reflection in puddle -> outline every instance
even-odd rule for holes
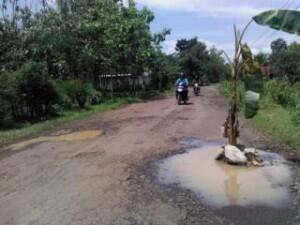
[[[98,130],[93,130],[95,131],[84,131],[76,132],[68,134],[61,135],[57,136],[49,136],[41,137],[18,143],[10,146],[8,147],[12,150],[18,150],[26,147],[30,145],[39,143],[43,142],[52,141],[81,141],[89,139],[92,139],[102,135],[102,131]]]
[[[177,184],[182,187],[194,191],[208,204],[213,207],[238,206],[248,206],[252,205],[269,206],[278,208],[287,206],[290,201],[290,195],[288,187],[292,180],[292,173],[289,167],[281,156],[272,153],[260,152],[264,159],[272,160],[265,167],[261,168],[236,167],[215,161],[215,157],[219,154],[219,147],[210,145],[209,146],[191,150],[184,154],[176,155],[165,160],[159,164],[159,180],[165,184]]]

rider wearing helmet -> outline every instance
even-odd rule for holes
[[[189,83],[187,78],[185,74],[184,73],[180,73],[180,76],[179,77],[176,81],[176,87],[179,85],[185,86],[186,88],[186,92],[188,92],[188,87]],[[176,88],[176,98],[178,97],[178,93]]]
[[[183,73],[182,72],[176,82],[176,86],[180,84],[181,83],[184,85],[188,86],[188,79],[187,79],[185,74]]]

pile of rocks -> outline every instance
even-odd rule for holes
[[[264,164],[263,160],[259,158],[258,152],[256,149],[252,148],[246,148],[242,150],[235,146],[229,145],[225,145],[227,146],[223,146],[221,151],[219,155],[217,156],[216,160],[221,161],[223,161],[231,165],[253,166],[264,166]]]

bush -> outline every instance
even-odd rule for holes
[[[229,81],[223,81],[219,86],[219,90],[221,94],[228,98],[231,96],[231,82]],[[242,82],[239,82],[238,85],[238,95],[240,106],[242,106],[244,101],[245,86],[244,85]]]
[[[73,109],[72,108],[75,103],[74,104],[68,94],[68,90],[67,85],[69,85],[68,82],[63,81],[59,80],[51,80],[52,85],[54,86],[58,94],[59,98],[58,105],[56,106],[58,111],[67,110]]]
[[[270,80],[266,82],[265,83],[264,88],[265,94],[269,96],[277,103],[285,107],[296,107],[300,102],[300,85],[298,84],[291,85],[289,82],[276,80]]]
[[[228,81],[222,81],[224,82],[220,83],[219,87],[218,87],[221,94],[225,96],[226,97],[230,97],[231,93],[231,83]]]
[[[72,80],[64,82],[63,87],[66,94],[69,98],[73,104],[77,104],[80,108],[84,108],[85,106],[89,101],[92,97],[95,90],[93,88],[90,84],[82,82],[83,81],[77,80]]]
[[[54,108],[53,106],[58,103],[59,98],[58,94],[55,88],[51,82],[47,78],[48,76],[46,68],[47,68],[44,64],[40,63],[31,62],[31,63],[26,64],[20,69],[21,77],[18,89],[18,93],[21,97],[30,119],[37,119],[46,118],[51,115],[55,114]]]
[[[243,78],[243,79],[245,86],[245,90],[248,91],[253,91],[258,93],[262,93],[263,91],[263,80],[261,75],[245,75]]]
[[[3,128],[8,128],[13,126],[15,122],[23,122],[27,120],[38,120],[47,118],[56,114],[54,105],[58,103],[58,94],[53,84],[47,80],[48,75],[47,70],[45,65],[41,63],[29,62],[20,69],[12,72],[2,72],[0,75],[0,126]]]
[[[18,110],[20,102],[20,97],[17,92],[18,88],[18,78],[16,74],[14,73],[2,72],[0,75],[0,126],[3,127],[9,127],[13,125],[15,119],[16,121],[20,116],[19,110]]]
[[[103,98],[102,93],[94,89],[92,89],[90,95],[91,93],[90,100],[90,104],[93,105],[97,105],[102,103],[103,102]]]
[[[82,108],[88,104],[95,105],[102,103],[103,99],[101,92],[100,92],[96,90],[90,85],[79,80],[70,80],[66,81],[56,80],[52,80],[51,83],[53,84],[59,95],[58,110],[61,111],[65,110],[69,110],[75,107],[79,107]]]

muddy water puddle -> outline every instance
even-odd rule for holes
[[[265,167],[256,168],[231,166],[214,160],[220,151],[220,143],[210,143],[200,142],[200,147],[189,150],[185,153],[172,156],[158,163],[158,181],[164,185],[174,185],[186,190],[190,190],[196,194],[203,203],[224,216],[231,219],[239,224],[295,224],[293,223],[282,223],[292,218],[295,213],[292,207],[293,196],[290,190],[290,186],[293,182],[293,172],[290,165],[284,158],[277,154],[260,151],[260,154],[266,163]],[[191,145],[194,147],[194,141]],[[248,216],[249,218],[245,221]]]
[[[89,131],[85,131],[75,132],[67,134],[60,135],[54,136],[46,136],[33,139],[15,144],[9,146],[9,149],[14,150],[18,150],[34,144],[42,143],[43,142],[62,141],[81,141],[91,139],[98,137],[102,135],[102,131],[98,130],[91,130]]]
[[[242,206],[251,205],[259,205],[277,207],[286,206],[290,201],[290,193],[287,185],[292,183],[292,173],[289,167],[281,156],[270,153],[261,153],[267,158],[271,159],[267,166],[260,168],[231,166],[214,160],[220,151],[217,146],[214,147],[205,147],[191,150],[184,154],[177,155],[167,159],[160,164],[159,168],[159,178],[161,182],[168,184],[175,183],[184,188],[192,190],[200,195],[206,203],[212,206],[219,207],[238,205]]]

